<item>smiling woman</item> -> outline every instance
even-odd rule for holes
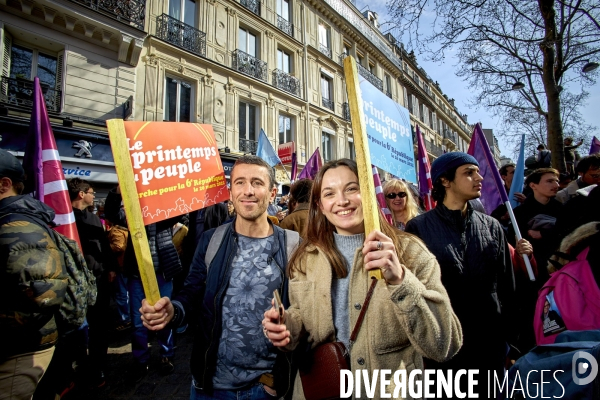
[[[283,324],[275,324],[280,315],[273,308],[266,312],[263,325],[271,342],[287,351],[294,350],[304,339],[314,348],[333,341],[341,342],[348,349],[351,370],[365,369],[372,371],[376,369],[401,370],[407,371],[423,368],[423,357],[439,360],[449,359],[458,351],[462,342],[461,326],[453,312],[446,292],[441,283],[438,263],[421,242],[385,223],[380,213],[381,231],[365,233],[361,193],[356,163],[348,158],[325,163],[315,178],[311,195],[306,238],[288,263],[290,306],[284,313]],[[377,281],[359,334],[351,347],[350,339],[351,323],[358,317],[370,285],[367,270],[380,268],[385,279]],[[293,398],[304,398],[302,384],[297,380]],[[390,394],[394,388],[392,383],[384,389]]]

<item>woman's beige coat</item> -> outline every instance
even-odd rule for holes
[[[371,377],[373,370],[389,369],[393,372],[400,369],[406,370],[407,377],[413,369],[423,369],[423,356],[440,362],[449,359],[457,353],[462,344],[462,332],[460,324],[451,307],[447,293],[441,282],[439,266],[435,258],[418,238],[402,233],[402,248],[398,251],[400,262],[405,266],[403,282],[399,285],[387,285],[383,279],[378,282],[357,338],[350,352],[351,370],[368,369]],[[296,271],[289,283],[290,308],[286,312],[286,325],[291,334],[291,343],[285,348],[292,351],[305,336],[313,348],[323,343],[336,341],[333,319],[331,294],[332,280],[332,270],[324,254],[312,244],[300,260],[300,272]],[[354,328],[370,283],[363,265],[362,249],[357,249],[351,273],[348,306],[350,317],[350,329]],[[293,399],[303,398],[298,378]],[[392,380],[387,392],[392,394],[395,387]],[[379,378],[375,398],[380,398]],[[364,386],[361,394],[365,396]]]

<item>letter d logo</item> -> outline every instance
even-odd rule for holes
[[[588,353],[583,351],[577,351],[574,355],[572,359],[572,375],[574,383],[578,385],[585,385],[592,382],[596,377],[598,373],[598,364],[594,357]],[[579,378],[576,374],[585,374],[591,364],[590,374],[585,378]],[[578,362],[576,361],[581,358],[586,360],[590,363]]]

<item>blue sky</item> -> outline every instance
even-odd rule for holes
[[[480,121],[485,129],[494,129],[496,136],[499,141],[502,154],[516,159],[512,148],[499,133],[496,128],[500,126],[500,121],[483,108],[477,109],[467,107],[468,100],[474,95],[467,87],[467,83],[458,78],[455,74],[457,59],[453,57],[452,53],[447,53],[446,60],[443,65],[436,63],[424,61],[424,57],[415,52],[417,57],[417,61],[434,81],[438,81],[442,90],[450,98],[455,98],[455,104],[460,112],[467,115],[470,125]],[[590,94],[585,105],[581,111],[586,122],[596,127],[600,127],[600,88],[600,81],[587,89]],[[355,0],[355,6],[363,12],[369,9],[378,13],[380,24],[389,20],[385,6],[386,0]],[[423,33],[427,33],[429,27],[422,23]],[[381,27],[384,33],[390,25]],[[403,40],[407,38],[397,38]]]

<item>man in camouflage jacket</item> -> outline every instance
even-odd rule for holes
[[[28,219],[41,220],[47,224],[52,222],[55,214],[51,208],[29,196],[18,195],[23,191],[24,172],[19,162],[12,154],[0,149],[0,329],[3,339],[0,348],[0,397],[14,399],[29,399],[50,363],[58,337],[57,325],[55,316],[64,300],[68,278],[65,272],[64,258],[45,228]]]

